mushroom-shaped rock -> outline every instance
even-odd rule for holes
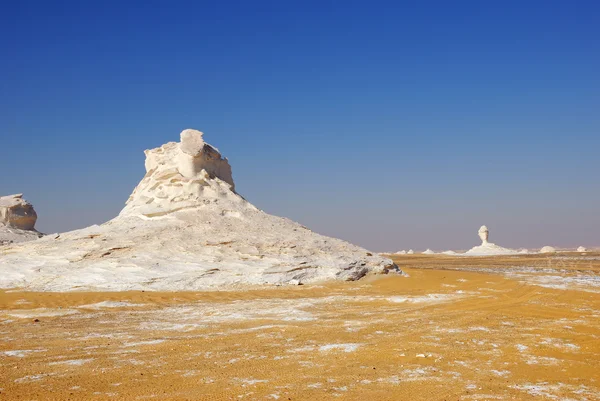
[[[482,241],[482,245],[488,244],[489,232],[488,228],[484,225],[482,225],[478,231],[478,234],[480,238]]]
[[[16,194],[7,196],[0,197],[0,222],[6,226],[23,230],[33,230],[37,219],[37,215],[32,205],[24,199],[22,194]]]
[[[467,251],[464,255],[473,256],[483,256],[506,255],[518,253],[515,250],[507,248],[502,247],[492,243],[488,242],[489,234],[489,229],[484,225],[478,229],[478,235],[482,242],[482,244],[474,247]]]
[[[43,235],[35,230],[34,227],[37,219],[37,215],[31,204],[23,199],[23,194],[17,194],[8,196],[0,197],[0,245],[5,245],[9,244],[29,241],[37,239]]]
[[[587,249],[584,247],[583,246],[579,246],[577,249],[577,252],[587,252]]]

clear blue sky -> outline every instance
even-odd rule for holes
[[[477,227],[487,223],[494,243],[513,247],[600,245],[600,3],[596,1],[453,1],[425,2],[330,1],[104,2],[4,1],[0,10],[0,194],[23,192],[39,212],[38,229],[47,232],[63,231],[103,222],[115,216],[143,174],[143,150],[176,140],[182,128],[197,128],[230,159],[238,192],[265,211],[297,220],[318,232],[346,239],[375,250],[424,249],[466,249],[477,243]]]

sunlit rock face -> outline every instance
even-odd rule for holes
[[[124,208],[117,217],[104,224],[44,238],[12,249],[0,259],[0,288],[15,287],[46,291],[94,290],[159,290],[164,291],[205,290],[254,285],[294,285],[329,280],[356,280],[370,273],[401,272],[391,260],[344,241],[320,235],[291,220],[270,215],[256,208],[236,192],[229,163],[216,148],[205,142],[201,132],[187,128],[180,135],[180,142],[170,142],[158,148],[146,151],[146,173],[127,201]]]
[[[146,159],[145,164],[146,174],[126,202],[126,207],[121,211],[120,216],[135,215],[144,215],[150,217],[167,214],[175,211],[196,207],[202,204],[222,198],[227,198],[231,201],[239,201],[241,207],[247,207],[242,198],[235,196],[234,184],[232,176],[232,171],[227,159],[223,158],[218,150],[212,146],[204,142],[202,132],[190,129],[186,129],[180,134],[181,142],[170,142],[158,148],[145,151]]]
[[[32,205],[24,199],[22,194],[16,194],[14,195],[4,196],[0,197],[0,245],[5,245],[9,244],[29,241],[37,239],[43,235],[34,229],[37,218],[37,215]]]
[[[13,195],[5,196],[0,197],[0,223],[6,226],[23,230],[33,230],[37,219],[37,215],[32,205],[24,199],[22,194],[17,194]]]

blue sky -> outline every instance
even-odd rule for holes
[[[422,2],[333,1],[213,2],[3,2],[0,14],[0,172],[0,194],[23,192],[39,212],[38,229],[50,233],[101,223],[115,216],[143,174],[143,150],[176,140],[182,128],[198,128],[231,162],[238,192],[263,210],[297,220],[316,231],[349,240],[375,250],[424,249],[466,249],[478,242],[476,231],[481,224],[489,225],[492,242],[513,247],[600,245],[600,3],[590,1]]]

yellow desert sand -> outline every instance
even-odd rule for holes
[[[545,255],[523,255],[499,257],[463,257],[412,255],[393,257],[408,277],[372,275],[355,282],[332,282],[319,285],[263,287],[240,291],[184,292],[42,293],[11,291],[0,292],[0,400],[101,399],[124,400],[166,399],[171,400],[404,400],[600,400],[600,253],[560,253]]]

